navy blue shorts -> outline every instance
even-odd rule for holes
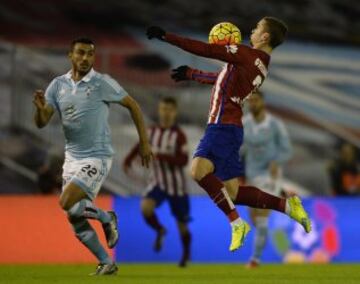
[[[145,196],[145,198],[148,198],[154,200],[156,204],[156,207],[159,207],[164,201],[168,201],[172,214],[176,219],[179,222],[183,223],[187,223],[191,221],[190,212],[190,204],[188,195],[180,196],[173,196],[168,194],[157,186],[154,186]]]
[[[194,157],[202,157],[211,160],[215,167],[214,175],[223,181],[226,181],[236,177],[244,176],[244,163],[240,156],[239,151],[243,141],[243,128],[233,125],[221,125],[209,124],[206,129],[205,133],[200,142],[195,152]]]

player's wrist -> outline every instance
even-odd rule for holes
[[[187,67],[185,74],[186,78],[189,79],[193,79],[194,70],[189,67]]]

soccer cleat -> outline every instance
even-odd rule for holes
[[[300,198],[296,196],[294,196],[287,199],[288,204],[290,209],[289,216],[303,226],[304,229],[307,234],[311,231],[311,221],[308,216],[308,215],[302,205]]]
[[[246,268],[249,269],[257,268],[260,264],[259,261],[252,259],[251,261],[247,263]]]
[[[162,248],[165,235],[166,235],[166,230],[165,228],[161,228],[161,229],[157,231],[156,240],[155,238],[154,247],[154,251],[156,252],[160,252]]]
[[[110,222],[102,225],[105,235],[107,242],[108,247],[111,249],[112,248],[114,248],[118,241],[119,237],[119,235],[117,225],[117,217],[114,211],[108,211],[108,213],[111,217],[111,218]]]
[[[108,264],[104,264],[100,263],[97,267],[95,272],[94,272],[88,275],[92,276],[109,275],[114,275],[117,273],[118,269],[115,263]]]
[[[232,225],[232,237],[231,244],[229,249],[232,253],[233,252],[240,248],[244,243],[246,236],[249,232],[250,231],[250,227],[247,222],[243,221],[240,222],[242,223]]]

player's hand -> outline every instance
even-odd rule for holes
[[[147,168],[149,168],[151,160],[153,157],[153,155],[151,151],[151,147],[149,143],[147,142],[143,142],[145,143],[140,143],[140,154],[142,162],[142,166],[144,166]]]
[[[174,81],[178,82],[180,81],[189,80],[188,75],[187,75],[190,69],[188,66],[184,65],[183,65],[171,70],[171,77]]]
[[[280,169],[278,163],[276,161],[272,161],[269,166],[269,172],[271,177],[275,179],[278,178]]]
[[[157,26],[152,26],[148,28],[147,29],[146,34],[148,38],[148,39],[152,40],[151,39],[155,38],[160,40],[164,40],[166,32],[161,28]]]
[[[44,109],[46,105],[46,102],[44,92],[43,90],[36,90],[33,95],[33,102],[37,109]]]

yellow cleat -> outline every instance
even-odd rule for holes
[[[287,202],[288,202],[290,209],[290,211],[289,216],[303,226],[304,229],[308,234],[311,230],[311,221],[308,216],[308,215],[302,205],[300,198],[296,196],[295,196],[288,198]]]
[[[250,226],[244,221],[243,220],[240,224],[236,224],[232,225],[232,239],[231,244],[229,249],[232,253],[233,252],[240,248],[244,243],[245,238],[247,234],[248,234],[250,230]]]

